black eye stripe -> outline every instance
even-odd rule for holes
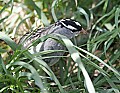
[[[63,19],[59,21],[57,21],[61,23],[62,27],[65,27],[73,31],[73,32],[82,30],[82,28],[80,24],[78,24],[80,23],[74,20],[68,19]]]
[[[76,28],[79,26],[74,23],[76,22],[70,21],[64,21],[62,22],[68,26],[69,25],[70,25]]]

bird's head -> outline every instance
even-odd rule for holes
[[[78,21],[71,19],[62,19],[57,22],[60,26],[61,24],[61,27],[64,27],[68,29],[74,33],[79,33],[77,32],[85,34],[88,33],[83,29],[81,25]]]

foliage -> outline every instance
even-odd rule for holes
[[[97,93],[119,93],[120,91],[120,39],[120,25],[119,27],[120,22],[119,17],[120,19],[120,1],[118,0],[58,0],[0,0],[0,60],[0,92],[10,93],[8,92],[17,93],[34,93],[39,92],[48,93],[59,93],[57,92],[64,93],[95,93],[94,88]],[[35,29],[39,27],[47,26],[62,18],[70,18],[75,19],[80,22],[83,26],[90,33],[87,43],[79,46],[77,46],[67,38],[63,36],[59,35],[53,36],[55,35],[50,35],[42,37],[36,42],[41,42],[48,38],[53,38],[59,41],[58,37],[60,37],[62,42],[63,42],[68,50],[65,56],[62,56],[60,62],[50,67],[41,59],[36,57],[36,55],[29,54],[28,50],[21,49],[21,46],[17,44],[21,36],[28,31]],[[55,51],[44,51],[46,52],[41,52],[41,54],[52,52]],[[41,75],[41,69],[43,73]],[[37,65],[32,65],[35,63]]]

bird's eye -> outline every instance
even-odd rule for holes
[[[65,28],[69,29],[74,32],[79,31],[83,30],[82,29],[82,27],[79,22],[75,21],[76,20],[67,19],[63,19],[58,22],[63,26],[61,27],[67,27]]]

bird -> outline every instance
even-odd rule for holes
[[[41,42],[35,46],[31,46],[33,42],[43,36],[51,34],[58,34],[66,36],[69,39],[71,39],[75,37],[79,36],[79,34],[84,34],[82,35],[86,36],[87,32],[88,31],[84,30],[80,23],[78,21],[71,19],[62,19],[46,27],[40,28],[39,28],[35,31],[29,32],[22,36],[22,38],[20,40],[19,44],[23,44],[22,45],[24,49],[30,48],[27,50],[32,54],[38,53],[43,51],[52,50],[66,50],[66,47],[62,44],[54,39],[50,38],[47,39],[43,42]],[[45,62],[51,66],[58,62],[60,58],[60,57],[58,56],[63,56],[65,52],[63,51],[61,51],[57,52],[59,51],[51,53],[44,55],[42,55],[42,57],[51,56],[57,56],[59,57],[55,57],[47,58],[43,59]]]

